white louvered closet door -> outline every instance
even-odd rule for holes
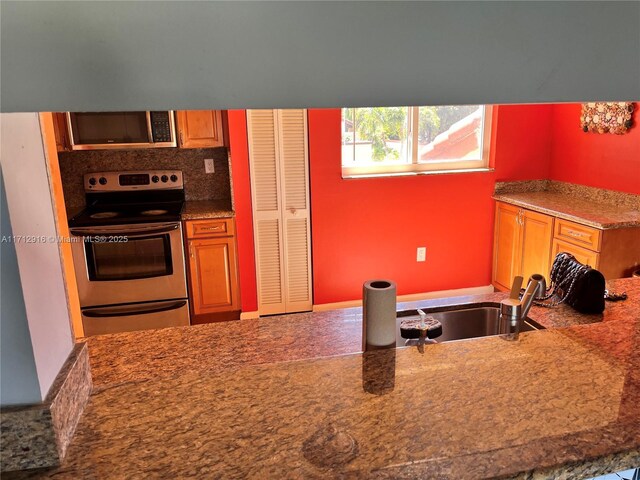
[[[300,109],[285,110],[249,110],[247,114],[256,254],[259,311],[261,315],[304,311],[312,309],[309,183],[306,110]]]

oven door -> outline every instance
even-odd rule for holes
[[[82,309],[82,317],[85,336],[153,329],[189,325],[189,308],[187,300],[168,301],[106,307]]]
[[[177,299],[185,299],[187,295],[182,234],[179,222],[169,223],[73,228],[69,230],[76,240],[72,244],[72,248],[80,300],[82,308],[107,305]]]

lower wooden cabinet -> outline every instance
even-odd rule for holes
[[[498,202],[496,208],[494,243],[493,285],[500,290],[509,290],[514,277],[520,275],[526,279],[534,273],[542,273],[547,279],[549,275],[553,230],[553,217],[514,206],[506,203]]]
[[[553,235],[554,218],[550,216],[529,210],[523,209],[522,218],[522,231],[520,269],[520,274],[526,279],[537,272],[548,278],[551,267],[551,250],[552,248],[551,239]]]
[[[498,290],[508,290],[515,276],[522,275],[526,281],[533,273],[541,273],[549,280],[550,271],[554,258],[559,252],[567,252],[575,256],[578,261],[602,272],[606,279],[629,277],[640,265],[640,228],[635,227],[608,229],[601,229],[521,208],[502,202],[496,202],[493,270],[492,283]]]
[[[189,267],[188,283],[189,287],[192,323],[201,323],[208,321],[233,319],[234,315],[223,315],[227,313],[238,312],[240,308],[236,247],[236,240],[233,234],[233,219],[190,221],[185,222],[185,231],[187,239],[186,245]]]
[[[597,269],[599,261],[599,256],[598,252],[592,251],[582,247],[554,237],[552,249],[552,254],[554,258],[558,253],[565,252],[572,254],[579,262]]]
[[[518,271],[519,258],[521,258],[521,249],[520,245],[521,231],[519,217],[520,219],[520,209],[514,206],[498,202],[496,205],[494,239],[493,277],[492,280],[494,286],[501,290],[507,290],[512,282]]]

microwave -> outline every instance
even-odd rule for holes
[[[153,148],[176,147],[175,121],[173,111],[135,111],[133,112],[67,112],[67,120],[70,142],[72,150],[128,149],[137,148]]]

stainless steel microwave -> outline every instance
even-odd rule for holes
[[[133,112],[67,112],[67,119],[70,141],[72,150],[122,149],[176,147],[175,123],[173,111],[135,111]]]

